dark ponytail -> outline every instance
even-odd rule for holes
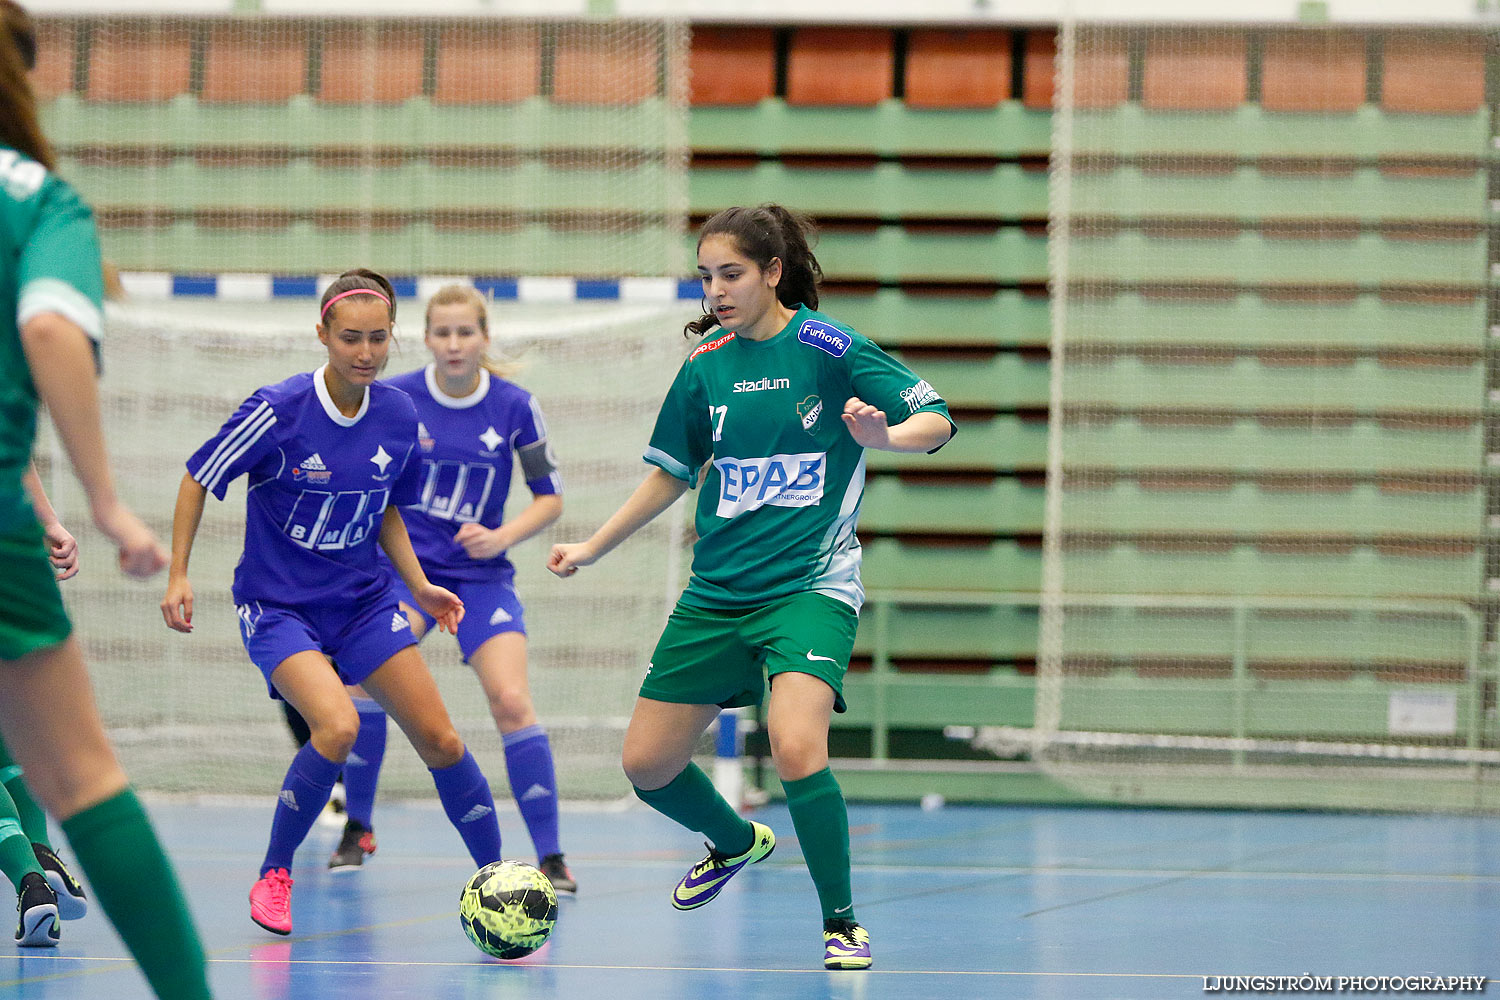
[[[34,23],[28,13],[12,0],[0,0],[0,88],[0,143],[29,157],[49,170],[55,170],[55,159],[52,148],[41,128],[37,114],[36,101],[27,73],[35,64],[37,48]]]
[[[327,287],[320,302],[320,323],[327,327],[332,304],[336,310],[334,300],[347,293],[363,290],[378,293],[388,304],[389,320],[394,324],[397,309],[396,296],[392,285],[382,274],[366,268],[356,268],[344,272]]]
[[[767,203],[754,208],[734,207],[721,211],[706,221],[699,232],[698,247],[709,236],[723,234],[734,240],[737,250],[762,270],[766,270],[774,259],[781,259],[782,273],[776,291],[778,302],[791,309],[803,304],[815,310],[819,302],[818,287],[823,277],[822,270],[811,248],[816,242],[817,228],[809,217],[789,210],[779,204]],[[684,327],[684,332],[702,336],[718,324],[718,318],[710,311]]]

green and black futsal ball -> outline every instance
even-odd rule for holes
[[[516,959],[529,955],[545,943],[553,930],[557,915],[557,896],[549,880],[536,868],[519,861],[501,860],[479,869],[465,885],[460,898],[460,918],[465,934],[483,952],[499,959]]]

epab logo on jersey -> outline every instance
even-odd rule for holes
[[[826,453],[780,454],[762,458],[717,458],[713,463],[720,476],[720,491],[716,514],[728,519],[758,509],[763,506],[804,507],[816,505],[822,499],[826,477]]]
[[[807,320],[800,327],[798,333],[798,341],[816,347],[837,358],[843,357],[852,345],[852,337],[847,333],[829,324],[816,320]]]

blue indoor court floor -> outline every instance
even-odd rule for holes
[[[1473,817],[1062,808],[851,805],[856,912],[871,931],[876,968],[865,972],[823,972],[816,898],[784,807],[768,806],[754,814],[778,832],[778,850],[767,861],[742,872],[719,899],[701,911],[675,912],[667,897],[674,882],[703,853],[698,840],[642,807],[568,808],[563,815],[564,843],[582,891],[563,902],[556,931],[545,949],[518,963],[487,960],[468,943],[457,922],[456,899],[472,867],[437,805],[381,803],[376,812],[379,850],[360,872],[330,876],[323,868],[336,831],[316,829],[297,857],[293,936],[278,939],[249,922],[246,895],[263,851],[270,804],[149,803],[186,888],[209,955],[212,984],[219,1000],[336,998],[674,1000],[678,998],[775,998],[779,1000],[925,1000],[929,998],[1165,998],[1206,996],[1204,976],[1500,976],[1500,821]],[[101,915],[65,925],[59,949],[22,952],[0,945],[0,996],[57,1000],[139,1000],[151,995]],[[534,860],[514,807],[501,813],[508,855]]]

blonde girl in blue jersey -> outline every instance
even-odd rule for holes
[[[91,211],[55,173],[51,148],[37,122],[35,99],[25,73],[35,58],[35,31],[27,14],[9,0],[0,1],[0,245],[6,267],[0,270],[0,483],[0,692],[0,731],[32,790],[61,825],[101,905],[159,998],[201,1000],[210,997],[203,952],[171,866],[107,739],[80,647],[64,610],[37,516],[23,486],[33,444],[38,401],[46,405],[101,533],[118,548],[120,568],[129,576],[146,579],[164,567],[167,555],[151,532],[117,497],[104,443],[95,378],[95,351],[102,332],[102,275]],[[30,851],[24,837],[10,835],[0,845],[20,842]]]
[[[490,332],[485,300],[472,286],[455,284],[441,287],[427,303],[424,341],[433,358],[431,365],[386,380],[409,395],[417,409],[424,488],[420,503],[403,512],[414,550],[430,579],[460,595],[467,613],[455,636],[464,659],[478,678],[503,743],[509,785],[537,852],[538,866],[559,893],[576,893],[577,884],[565,862],[559,841],[556,774],[549,739],[536,714],[527,678],[527,633],[508,550],[548,527],[563,510],[562,486],[540,407],[529,392],[508,380],[514,369],[489,358]],[[386,727],[378,708],[361,708],[361,727],[355,749],[363,763],[345,770],[348,818],[343,839],[329,864],[334,871],[357,868],[375,845],[370,817]],[[419,641],[433,622],[418,606],[399,579],[392,582]],[[532,494],[531,502],[507,518],[504,510],[515,466]]]
[[[671,903],[683,911],[710,903],[737,871],[770,855],[776,842],[770,827],[740,817],[690,758],[701,735],[723,707],[757,704],[770,677],[767,723],[773,758],[822,912],[825,968],[862,969],[872,966],[869,935],[855,917],[850,876],[848,818],[842,794],[827,764],[830,713],[845,710],[841,690],[863,596],[855,525],[863,485],[864,449],[931,452],[948,441],[955,429],[937,392],[862,336],[816,311],[821,270],[809,247],[810,223],[777,205],[727,209],[705,222],[698,242],[698,265],[708,312],[687,328],[705,339],[682,366],[660,413],[644,460],[654,466],[629,500],[586,542],[554,546],[548,568],[563,578],[593,563],[700,483],[692,576],[653,654],[625,737],[622,765],[639,798],[681,825],[709,836],[709,854],[676,885]]]

